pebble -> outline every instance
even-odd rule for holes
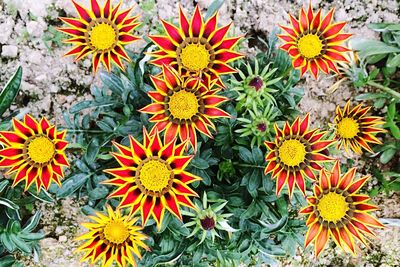
[[[14,45],[6,45],[2,47],[2,51],[1,56],[7,58],[16,58],[18,54],[18,47]]]

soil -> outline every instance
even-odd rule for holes
[[[24,0],[0,0],[0,89],[20,64],[24,69],[21,91],[10,111],[19,111],[21,118],[23,113],[29,113],[36,117],[47,116],[54,123],[63,125],[62,112],[66,111],[73,103],[90,98],[90,86],[100,83],[98,76],[93,76],[90,70],[91,61],[87,59],[75,64],[72,58],[61,57],[70,48],[60,44],[60,36],[53,28],[62,25],[57,18],[61,16],[76,16],[71,1],[59,0],[28,1]],[[29,258],[24,258],[25,266],[61,267],[89,266],[78,262],[81,255],[72,253],[78,245],[73,238],[84,230],[79,224],[86,219],[80,211],[78,201],[71,199],[65,199],[52,204],[38,204],[38,208],[44,213],[41,224],[48,237],[41,241],[42,255],[38,263]],[[300,6],[308,6],[308,1],[294,0],[290,1],[254,0],[228,0],[220,10],[220,23],[226,23],[233,20],[234,24],[231,34],[244,34],[248,37],[256,35],[267,36],[278,23],[287,24],[287,12],[296,13]],[[327,249],[317,261],[312,255],[311,250],[300,250],[297,257],[290,259],[282,259],[281,266],[348,266],[352,265],[363,266],[400,266],[400,227],[388,227],[378,233],[379,240],[373,242],[369,250],[363,249],[362,256],[354,257],[344,254],[338,249]],[[347,21],[346,31],[354,33],[354,37],[379,38],[378,34],[367,28],[367,24],[375,22],[399,22],[400,6],[396,0],[348,0],[328,1],[312,0],[314,9],[321,7],[326,13],[331,7],[336,7],[335,20],[340,21]],[[322,126],[333,120],[335,105],[343,105],[349,99],[353,99],[358,92],[344,83],[333,93],[329,93],[328,89],[337,79],[332,76],[322,76],[316,82],[307,73],[301,85],[306,93],[300,104],[300,108],[304,113],[311,112],[314,126]],[[139,2],[134,12],[140,13],[145,24],[140,30],[140,34],[145,35],[159,27],[158,18],[170,19],[177,16],[177,1],[165,0],[145,0]],[[400,218],[400,200],[398,195],[380,195],[373,200],[383,209],[375,214],[384,218]],[[179,1],[184,8],[192,13],[193,1]],[[138,42],[128,47],[134,51],[139,51],[145,42]],[[254,53],[254,49],[245,43],[241,52]],[[199,5],[204,9],[210,5],[211,0],[200,0]],[[356,161],[361,170],[363,167],[364,161]],[[130,5],[133,1],[123,0],[123,5]],[[80,0],[86,6],[90,5],[88,0]],[[377,182],[372,180],[370,186]]]

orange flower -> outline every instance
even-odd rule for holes
[[[64,152],[68,144],[64,139],[67,131],[57,131],[56,126],[52,126],[44,116],[38,123],[34,118],[27,114],[24,118],[23,122],[14,118],[12,119],[14,131],[0,131],[0,139],[4,147],[0,152],[0,168],[10,168],[6,174],[16,173],[13,185],[13,187],[25,179],[25,191],[35,182],[37,190],[40,192],[42,185],[47,191],[52,181],[61,186],[60,179],[64,177],[62,166],[70,166]]]
[[[350,101],[348,101],[345,106],[343,112],[337,105],[335,118],[336,136],[339,150],[343,145],[347,153],[349,150],[349,146],[355,153],[362,154],[362,148],[374,154],[368,143],[379,144],[383,143],[373,135],[377,133],[387,132],[384,129],[375,127],[384,124],[383,117],[369,116],[366,115],[371,108],[369,107],[362,108],[361,104],[351,109],[350,106]]]
[[[161,132],[166,130],[164,137],[164,142],[168,143],[179,135],[181,142],[188,140],[196,153],[197,147],[197,137],[196,130],[211,138],[213,137],[208,128],[216,129],[211,119],[215,118],[230,117],[230,115],[216,106],[228,100],[226,97],[216,95],[221,89],[209,90],[195,78],[183,78],[171,67],[163,65],[163,79],[152,76],[151,77],[156,90],[148,93],[149,97],[155,101],[139,111],[153,115],[149,120],[156,123],[151,132],[152,135],[156,129]]]
[[[119,11],[121,2],[115,7],[111,7],[111,1],[107,0],[103,8],[100,7],[97,0],[91,0],[91,10],[88,10],[72,0],[76,10],[79,15],[79,19],[73,18],[59,18],[71,27],[65,28],[59,28],[60,31],[73,37],[64,42],[75,44],[74,48],[65,54],[65,56],[76,55],[76,62],[92,53],[93,70],[96,74],[100,61],[109,72],[111,69],[111,62],[114,62],[120,69],[124,69],[121,58],[131,61],[124,49],[124,45],[131,43],[141,38],[132,35],[131,32],[140,24],[137,22],[138,16],[130,17],[128,16],[131,12],[133,8],[129,8],[125,10]]]
[[[231,24],[218,28],[217,22],[218,18],[218,13],[216,13],[204,23],[200,10],[198,6],[196,6],[194,14],[189,22],[181,7],[179,15],[179,28],[164,20],[161,21],[168,36],[157,36],[151,35],[149,37],[160,49],[150,54],[156,58],[149,62],[162,68],[163,64],[172,66],[176,69],[183,75],[191,74],[201,77],[208,88],[211,81],[217,80],[217,85],[224,87],[220,75],[237,72],[227,64],[244,56],[240,53],[233,51],[233,48],[242,37],[235,37],[227,38],[226,36]]]
[[[321,140],[326,132],[321,132],[317,129],[309,130],[309,113],[302,121],[298,116],[291,126],[286,122],[282,130],[275,125],[276,137],[274,142],[270,142],[266,141],[265,144],[270,151],[265,158],[268,163],[264,173],[272,173],[272,178],[276,178],[276,194],[279,195],[284,185],[288,183],[289,194],[291,198],[295,185],[305,194],[305,183],[304,176],[308,177],[313,180],[317,179],[313,171],[322,169],[319,163],[334,160],[327,155],[327,149],[335,140]]]
[[[194,205],[188,196],[199,196],[188,185],[195,181],[201,180],[201,178],[189,173],[184,170],[194,156],[183,156],[186,143],[176,144],[176,139],[164,144],[161,140],[157,129],[151,137],[145,129],[143,145],[138,142],[135,138],[129,135],[130,147],[126,147],[117,143],[113,143],[119,152],[111,153],[115,158],[121,167],[104,171],[116,177],[102,183],[119,187],[108,198],[123,197],[118,207],[130,207],[132,215],[140,209],[142,219],[142,224],[145,225],[150,215],[156,220],[159,230],[163,219],[166,208],[174,215],[181,220],[180,204],[194,209]]]
[[[332,18],[334,13],[334,9],[330,10],[328,14],[322,19],[321,10],[314,14],[310,3],[307,13],[301,8],[298,20],[289,14],[291,26],[289,27],[279,25],[286,33],[281,35],[276,35],[285,42],[280,48],[286,51],[293,59],[293,67],[297,69],[301,69],[301,76],[308,70],[311,70],[312,75],[317,78],[319,69],[328,74],[330,70],[339,73],[336,66],[336,61],[341,61],[348,62],[344,54],[350,50],[340,44],[352,36],[351,34],[340,33],[346,24],[346,22],[332,23]]]
[[[370,177],[365,176],[355,181],[356,168],[352,168],[342,176],[340,169],[339,161],[336,161],[331,173],[321,169],[319,180],[313,186],[314,195],[306,199],[309,205],[300,211],[300,213],[309,215],[306,224],[309,228],[305,240],[305,248],[312,242],[315,241],[315,252],[317,257],[322,251],[331,235],[336,244],[344,250],[346,246],[354,255],[357,246],[353,240],[357,239],[366,245],[364,235],[375,236],[371,228],[383,228],[384,226],[367,212],[377,210],[377,206],[366,203],[371,199],[368,195],[358,194],[357,193]]]

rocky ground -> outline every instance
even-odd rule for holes
[[[0,0],[0,86],[1,88],[20,64],[24,69],[22,89],[11,110],[30,113],[37,117],[41,115],[49,116],[54,123],[63,124],[61,114],[74,103],[90,97],[90,85],[100,82],[90,71],[91,61],[87,59],[75,64],[72,58],[61,57],[69,49],[61,43],[62,35],[55,31],[55,27],[61,26],[58,16],[75,15],[71,2],[64,0]],[[39,205],[44,214],[41,224],[48,235],[42,242],[42,255],[39,264],[25,258],[26,266],[64,267],[83,266],[73,252],[77,245],[72,239],[83,229],[78,224],[85,219],[79,210],[79,203],[71,199],[66,199],[53,204]],[[291,0],[276,1],[268,0],[228,0],[221,8],[221,24],[233,20],[235,25],[231,34],[245,34],[249,37],[257,35],[266,36],[275,27],[277,22],[287,23],[287,12],[294,12],[302,5],[307,5],[309,1]],[[331,7],[336,6],[335,19],[349,22],[346,31],[354,33],[355,37],[367,37],[378,38],[377,34],[367,28],[368,24],[374,22],[399,22],[400,4],[395,0],[347,0],[329,1],[313,0],[313,8],[322,7],[325,12]],[[367,266],[399,266],[400,232],[399,227],[389,227],[379,233],[380,241],[374,242],[371,250],[356,259],[342,254],[336,250],[328,250],[317,262],[310,256],[310,252],[300,253],[295,259],[282,259],[282,265],[291,266],[337,265],[342,266],[352,265]],[[315,125],[321,125],[332,120],[336,104],[342,105],[357,93],[353,88],[343,85],[333,94],[328,93],[328,89],[335,81],[334,77],[325,77],[313,82],[310,76],[306,76],[304,83],[305,95],[299,106],[305,112],[312,112]],[[158,17],[167,19],[177,16],[177,1],[165,0],[147,0],[139,2],[135,12],[141,14],[145,25],[139,29],[139,34],[144,35],[153,30],[158,24]],[[380,196],[375,199],[382,209],[377,216],[387,218],[400,218],[399,196],[395,196]],[[193,1],[179,1],[188,10],[193,11]],[[211,4],[212,0],[199,0],[200,7],[205,8]],[[139,42],[128,48],[138,52],[144,42]],[[243,52],[253,52],[245,43]],[[125,6],[133,1],[123,0]],[[89,5],[87,0],[80,1]]]

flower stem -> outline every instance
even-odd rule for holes
[[[104,131],[98,130],[93,130],[77,129],[73,129],[65,128],[62,130],[67,130],[67,132],[72,133],[104,133]]]
[[[373,81],[368,81],[367,84],[371,86],[375,87],[384,91],[390,94],[394,97],[400,100],[400,93],[391,89],[388,87],[381,84],[377,83]]]

